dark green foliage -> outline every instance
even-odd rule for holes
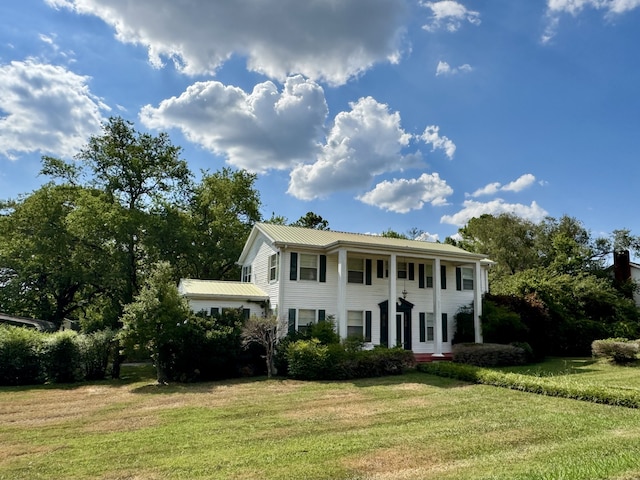
[[[0,325],[0,385],[23,385],[44,383],[45,379],[41,355],[44,335],[32,329]]]
[[[72,383],[83,379],[84,375],[81,358],[81,353],[77,339],[77,333],[72,331],[54,333],[45,340],[44,347],[44,363],[48,381],[55,383]]]
[[[456,326],[454,335],[452,339],[452,344],[475,342],[474,317],[473,304],[471,304],[460,308],[455,315],[454,318]]]
[[[608,338],[610,339],[596,340],[592,343],[592,353],[593,357],[607,359],[613,363],[622,365],[634,363],[637,361],[640,350],[640,342],[637,340],[631,341],[624,338]]]
[[[118,346],[114,344],[115,334],[114,330],[106,329],[108,330],[97,331],[89,334],[79,335],[75,337],[80,351],[80,359],[85,379],[90,380],[96,380],[105,378],[107,371],[110,359],[117,355],[116,351]]]
[[[505,306],[500,305],[486,298],[483,304],[482,324],[483,340],[489,343],[498,343],[505,344],[516,341],[527,341],[528,337],[529,329],[522,321],[519,314]]]
[[[457,363],[486,367],[510,366],[523,365],[527,363],[527,355],[524,349],[513,345],[495,344],[485,344],[467,343],[453,346],[453,361]]]
[[[300,379],[309,380],[330,379],[335,380],[361,378],[399,374],[416,365],[413,352],[397,348],[388,349],[384,347],[377,347],[372,350],[350,350],[339,344],[323,345],[317,339],[299,340],[288,345],[287,356],[290,376]]]
[[[339,335],[335,332],[335,324],[332,315],[325,320],[312,325],[309,333],[311,338],[316,338],[323,344],[327,345],[340,343],[340,339]]]
[[[559,380],[553,377],[544,377],[504,372],[467,365],[448,362],[434,362],[417,365],[418,370],[426,373],[480,384],[489,385],[544,395],[586,401],[603,404],[633,408],[640,408],[640,392],[633,389],[626,389],[614,388],[593,384],[586,384],[578,382],[573,383]]]

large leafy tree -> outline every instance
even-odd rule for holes
[[[235,264],[254,223],[261,219],[259,194],[254,185],[257,178],[255,174],[244,171],[226,168],[214,173],[205,173],[200,183],[195,186],[186,211],[188,225],[184,228],[189,250],[183,263],[181,275],[204,279],[238,280],[240,275],[239,267]]]
[[[123,252],[123,278],[121,300],[123,304],[129,303],[139,289],[139,277],[147,265],[147,255],[154,238],[149,238],[152,222],[152,211],[166,205],[177,205],[189,191],[191,175],[186,162],[180,158],[180,148],[173,145],[165,132],[155,136],[135,130],[132,123],[118,117],[111,117],[103,126],[102,134],[92,137],[76,157],[79,163],[69,163],[50,157],[44,157],[43,173],[62,180],[69,184],[84,184],[103,191],[113,203],[122,209],[119,217],[110,219],[114,245]]]
[[[108,288],[119,277],[113,262],[108,223],[110,219],[117,218],[119,213],[100,191],[76,186],[47,184],[24,198],[17,200],[4,202],[0,224],[0,294],[0,311],[46,319],[59,325],[65,317],[73,317],[90,302],[107,292]]]

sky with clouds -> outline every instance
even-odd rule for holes
[[[230,166],[256,172],[265,218],[278,214],[293,221],[311,210],[329,221],[331,229],[360,232],[423,230],[425,239],[443,240],[476,215],[509,212],[534,221],[567,214],[579,219],[597,236],[625,227],[640,235],[635,207],[640,155],[640,0],[460,0],[314,0],[235,0],[231,2],[152,0],[24,0],[0,5],[0,199],[14,198],[38,188],[46,179],[38,175],[43,154],[71,159],[109,116],[122,116],[144,132],[168,132],[194,173]]]

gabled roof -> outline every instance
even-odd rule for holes
[[[430,255],[444,257],[452,257],[471,261],[486,260],[485,255],[472,253],[449,244],[392,238],[375,235],[341,232],[328,230],[321,230],[265,223],[257,223],[253,228],[238,263],[242,262],[258,233],[262,233],[278,247],[319,249],[329,253],[342,247],[346,248],[387,252],[394,252],[407,255],[411,254]]]
[[[252,283],[188,279],[181,279],[178,288],[181,294],[190,298],[208,298],[212,296],[234,300],[243,301],[249,300],[260,301],[268,299],[268,295],[261,289]]]
[[[52,322],[44,320],[22,317],[14,316],[6,314],[0,313],[0,324],[6,324],[15,326],[19,326],[37,329],[37,330],[47,332],[55,332],[57,329],[56,325]]]

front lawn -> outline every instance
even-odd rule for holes
[[[277,379],[252,379],[156,387],[150,371],[129,368],[122,371],[130,379],[69,386],[12,387],[0,389],[0,480],[29,479],[329,479],[630,479],[640,477],[640,410],[542,396],[483,385],[474,385],[415,372],[401,376],[342,382],[307,382]],[[638,370],[592,364],[577,365],[573,378],[597,379],[599,374],[632,378]]]

